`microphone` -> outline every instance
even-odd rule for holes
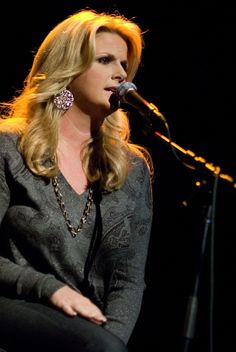
[[[157,116],[162,122],[166,123],[166,119],[165,118],[160,112],[156,106],[152,103],[150,103],[146,100],[140,95],[138,94],[136,85],[131,82],[125,81],[119,85],[116,90],[116,96],[118,100],[122,103],[125,103],[129,104],[138,110],[142,116],[143,115],[147,121],[147,114],[149,118],[151,118],[152,122],[156,122],[154,121],[151,115],[153,114]]]

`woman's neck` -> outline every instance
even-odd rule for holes
[[[90,118],[86,116],[86,117],[81,118],[76,114],[71,111],[69,112],[66,112],[62,117],[59,128],[59,146],[62,144],[67,146],[69,148],[75,148],[81,150],[81,147],[83,143],[91,137],[91,127]]]
[[[79,194],[80,194],[86,189],[87,185],[87,178],[83,169],[81,157],[82,157],[81,151],[83,147],[84,142],[91,137],[90,128],[90,119],[79,119],[77,114],[76,116],[70,113],[66,113],[62,117],[59,128],[59,137],[57,150],[57,154],[59,169],[73,189]]]

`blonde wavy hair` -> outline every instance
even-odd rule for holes
[[[56,156],[59,122],[63,111],[58,109],[53,102],[54,96],[68,86],[74,78],[89,68],[95,58],[95,39],[98,32],[105,31],[118,33],[126,42],[128,47],[128,63],[127,80],[133,80],[140,63],[143,45],[142,33],[140,27],[132,21],[119,14],[98,13],[93,10],[81,10],[67,18],[52,29],[40,46],[36,54],[30,71],[25,81],[21,94],[15,97],[12,102],[1,104],[2,110],[7,109],[7,113],[2,117],[9,117],[0,124],[0,130],[8,129],[18,133],[20,137],[20,149],[29,168],[34,174],[48,178],[54,177],[58,172],[58,165]],[[86,143],[83,154],[83,166],[89,182],[99,182],[102,189],[109,191],[119,188],[124,182],[127,176],[129,168],[127,153],[131,151],[144,158],[148,163],[150,170],[152,165],[149,153],[143,147],[130,143],[130,128],[128,118],[124,111],[119,109],[105,119],[97,135]],[[49,160],[54,161],[48,164]]]

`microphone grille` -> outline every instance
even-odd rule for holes
[[[119,100],[120,100],[131,90],[137,90],[137,88],[135,84],[134,83],[125,81],[126,82],[121,83],[118,87],[116,91],[116,95]]]

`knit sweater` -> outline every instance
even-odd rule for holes
[[[100,242],[94,259],[89,272],[90,291],[84,293],[84,269],[94,228],[96,208],[94,203],[81,232],[74,238],[69,231],[59,205],[51,182],[33,174],[26,166],[17,146],[18,136],[12,133],[0,133],[0,294],[29,300],[46,302],[54,292],[66,284],[79,292],[86,294],[102,309],[108,320],[104,327],[119,337],[127,344],[139,315],[145,284],[145,267],[150,237],[152,217],[152,195],[149,172],[145,161],[141,158],[134,155],[130,158],[130,173],[125,183],[119,190],[108,193],[103,193],[100,205],[102,224],[102,232]],[[63,200],[73,226],[77,227],[83,213],[88,194],[87,190],[81,194],[76,193],[60,172],[58,179]]]

